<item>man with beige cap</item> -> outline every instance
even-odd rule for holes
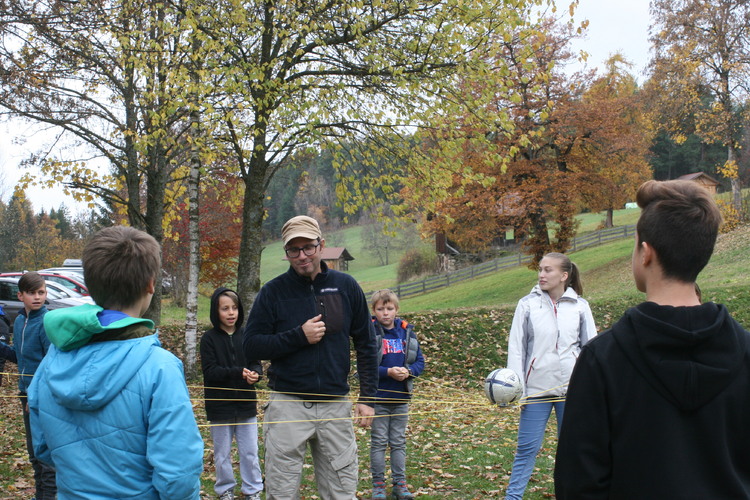
[[[269,359],[268,384],[272,390],[264,415],[266,500],[298,499],[305,453],[309,442],[314,464],[318,492],[323,500],[350,500],[355,497],[358,479],[358,457],[351,416],[348,379],[350,371],[350,338],[355,347],[361,394],[355,406],[355,419],[363,428],[370,425],[374,414],[373,399],[377,391],[377,349],[367,302],[361,287],[350,275],[328,268],[320,257],[325,244],[318,222],[309,216],[295,216],[282,227],[282,238],[290,269],[264,285],[257,296],[249,315],[245,332],[244,351],[254,359]]]

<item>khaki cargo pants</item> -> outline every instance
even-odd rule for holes
[[[265,473],[266,500],[299,500],[303,465],[308,442],[311,450],[318,493],[323,500],[351,500],[355,498],[358,479],[358,458],[352,418],[352,404],[346,396],[316,403],[299,397],[272,391],[264,413]]]

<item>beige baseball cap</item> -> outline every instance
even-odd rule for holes
[[[300,237],[310,239],[312,240],[322,238],[322,234],[317,221],[309,216],[299,215],[288,220],[284,225],[282,229],[282,236],[283,244],[285,245],[294,238]]]

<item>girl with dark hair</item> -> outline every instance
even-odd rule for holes
[[[580,274],[577,267],[566,255],[559,253],[547,253],[539,263],[538,283],[517,305],[509,336],[508,367],[516,372],[524,383],[524,395],[522,399],[517,449],[510,480],[505,499],[521,499],[534,468],[536,456],[542,444],[545,428],[554,407],[559,428],[562,422],[567,385],[581,347],[596,335],[595,323],[587,301],[580,296],[582,289]]]

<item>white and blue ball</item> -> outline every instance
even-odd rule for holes
[[[520,399],[523,393],[523,385],[520,378],[512,369],[506,368],[500,368],[492,371],[485,379],[485,393],[487,397],[492,403],[500,405],[506,405]]]

